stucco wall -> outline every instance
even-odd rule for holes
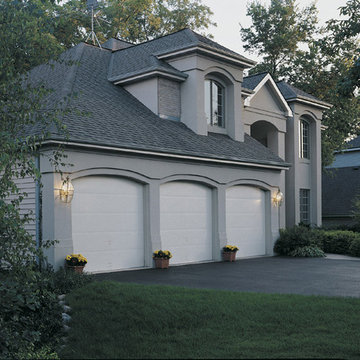
[[[153,250],[161,248],[159,190],[161,184],[171,181],[182,180],[201,183],[211,188],[213,193],[214,235],[213,244],[217,250],[214,254],[214,260],[220,260],[221,253],[220,249],[226,242],[225,197],[226,188],[243,183],[265,189],[267,202],[266,231],[266,248],[267,254],[272,255],[273,244],[278,235],[279,227],[285,227],[285,207],[276,208],[271,203],[271,195],[277,191],[278,185],[283,192],[285,185],[284,170],[260,169],[241,166],[226,166],[194,161],[176,161],[151,157],[125,156],[118,153],[85,152],[73,150],[68,152],[68,161],[75,166],[64,170],[72,179],[94,175],[117,176],[129,178],[144,184],[144,206],[146,255],[145,262],[146,266],[152,266],[152,260],[151,255]],[[57,267],[62,265],[64,257],[72,251],[71,206],[60,201],[57,189],[61,183],[61,178],[59,174],[54,174],[50,165],[43,161],[42,167],[44,188],[43,193],[43,229],[44,239],[56,239],[60,242],[48,254],[50,261]]]
[[[286,197],[287,218],[286,223],[288,228],[300,222],[299,203],[299,195],[300,189],[310,189],[310,220],[311,224],[321,226],[321,125],[322,111],[312,106],[295,103],[291,103],[291,108],[295,116],[288,119],[287,124],[286,147],[286,161],[293,165],[288,172],[286,180],[286,189],[289,196]],[[300,158],[300,118],[306,116],[310,123],[310,159],[304,159]]]

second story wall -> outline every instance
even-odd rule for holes
[[[210,132],[216,132],[226,134],[235,140],[243,141],[244,136],[243,123],[241,117],[241,84],[243,76],[243,69],[220,61],[197,54],[194,54],[174,59],[168,61],[170,65],[187,74],[188,78],[180,85],[181,89],[181,121],[197,134],[202,135],[206,135]],[[206,114],[207,98],[208,94],[205,89],[205,84],[206,80],[216,82],[223,90],[223,126],[217,126],[210,122]]]

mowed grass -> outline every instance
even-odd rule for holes
[[[67,301],[72,308],[72,322],[67,345],[60,354],[61,358],[142,358],[335,358],[356,359],[360,358],[360,299],[289,295],[277,295],[189,289],[165,286],[148,286],[110,282],[94,282],[83,288],[74,291],[67,297]]]

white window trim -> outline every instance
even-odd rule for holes
[[[311,196],[310,189],[302,188],[300,188],[299,191],[299,208],[300,222],[302,222],[305,224],[311,224]],[[303,221],[302,216],[303,211],[302,210],[302,192],[305,191],[306,191],[308,205],[307,203],[307,216],[308,218],[306,222]]]
[[[306,161],[304,162],[308,162],[310,161],[310,157],[311,147],[310,149],[311,143],[310,139],[311,135],[310,128],[310,124],[307,120],[303,119],[300,119],[299,130],[299,155],[300,159]],[[304,156],[304,141],[303,130],[303,126],[304,122],[307,126],[308,131],[307,138],[307,150],[308,156]]]
[[[216,125],[212,125],[211,122],[212,121],[210,118],[210,124],[206,124],[208,125],[208,131],[226,134],[227,133],[226,129],[227,125],[226,112],[227,114],[226,108],[227,110],[227,88],[225,84],[220,80],[216,77],[210,75],[204,79],[204,87],[206,81],[210,81],[210,85],[213,82],[219,85],[223,90],[223,101],[222,105],[223,113],[222,117],[223,119],[223,126]],[[211,95],[210,97],[210,104],[211,102]],[[205,92],[204,95],[205,97]],[[204,103],[205,105],[205,100]]]

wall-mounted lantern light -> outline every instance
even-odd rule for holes
[[[281,192],[279,188],[278,191],[274,194],[272,198],[273,204],[275,206],[281,206],[283,202],[284,196],[282,192]]]
[[[74,188],[69,178],[67,176],[67,179],[63,181],[61,189],[59,189],[60,199],[62,201],[66,203],[70,203],[72,200],[74,192]]]

